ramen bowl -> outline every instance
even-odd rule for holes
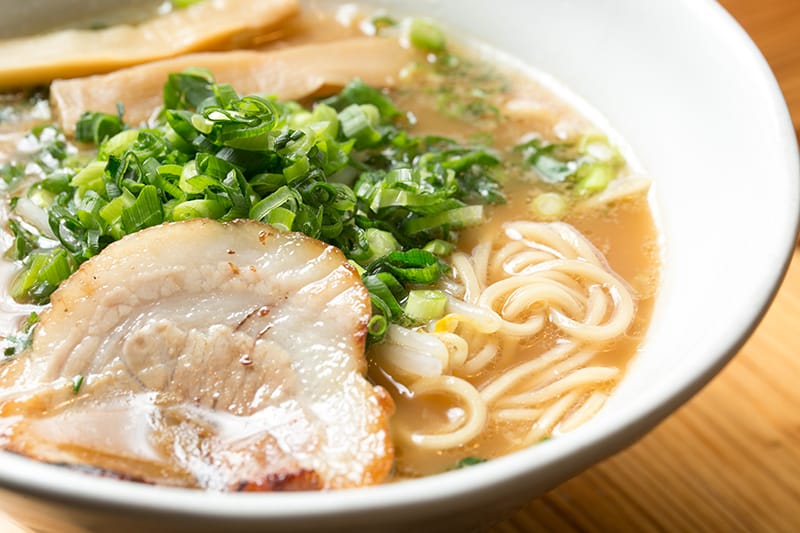
[[[454,531],[482,528],[640,438],[692,396],[724,366],[753,331],[778,288],[794,245],[800,209],[797,143],[784,100],[766,62],[741,28],[717,3],[710,0],[678,0],[671,2],[642,2],[638,0],[496,0],[488,10],[483,1],[408,0],[401,2],[364,1],[399,14],[425,15],[441,22],[453,34],[489,44],[513,62],[535,69],[572,104],[624,139],[653,183],[651,198],[662,245],[661,283],[649,331],[637,357],[604,409],[595,418],[572,433],[479,465],[424,478],[367,488],[318,493],[225,494],[164,488],[95,477],[6,453],[0,454],[0,506],[20,522],[39,531],[355,531]]]

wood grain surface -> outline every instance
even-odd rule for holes
[[[633,447],[579,475],[531,504],[491,532],[500,533],[552,531],[621,532],[673,531],[684,532],[800,532],[800,254],[796,251],[786,278],[774,302],[758,329],[730,364],[702,392]],[[796,132],[800,132],[800,0],[720,0],[722,4],[750,34],[773,68],[791,110]]]
[[[733,15],[750,35],[766,57],[775,74],[790,108],[796,132],[800,132],[800,0],[720,0],[721,4]]]
[[[636,445],[576,477],[526,507],[510,519],[496,526],[491,533],[525,533],[544,531],[791,532],[800,531],[800,333],[800,254],[796,253],[787,276],[765,319],[737,356],[708,387]],[[774,70],[792,112],[795,129],[800,132],[800,0],[720,0],[757,42]],[[23,532],[0,515],[0,533]]]

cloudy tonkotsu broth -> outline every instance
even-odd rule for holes
[[[437,316],[414,323],[394,321],[380,339],[367,347],[367,378],[381,400],[380,412],[388,417],[393,410],[382,389],[387,389],[395,406],[388,425],[391,442],[381,450],[381,475],[360,480],[354,485],[412,478],[444,472],[507,454],[568,433],[596,415],[623,376],[647,330],[659,278],[659,241],[648,200],[648,182],[627,164],[603,130],[568,103],[572,98],[538,79],[536,73],[518,71],[488,49],[448,43],[447,53],[415,53],[416,60],[391,76],[393,86],[383,91],[403,113],[396,121],[408,135],[446,137],[475,152],[493,153],[501,163],[486,166],[502,187],[505,203],[484,201],[481,224],[452,232],[446,227],[442,239],[455,236],[453,253],[437,251],[449,270],[434,285],[404,287],[429,290],[448,301]],[[372,16],[349,5],[334,13],[312,0],[301,14],[268,34],[257,47],[268,51],[377,33],[394,38],[404,30],[370,23]],[[19,107],[24,97],[0,94],[7,115],[0,122],[0,165],[27,157],[17,144],[33,126],[48,122],[45,102],[38,98],[34,108]],[[15,302],[7,290],[22,263],[9,261],[2,264],[3,300],[0,304],[2,336],[13,332],[31,311],[47,307]],[[3,197],[1,217],[20,220],[10,203],[10,196],[24,196],[29,181],[21,180]],[[246,426],[252,418],[228,419],[229,414],[210,409],[202,416],[221,427]],[[156,483],[232,490],[229,485],[203,485],[187,474],[180,483],[156,477]],[[319,93],[296,97],[309,110],[321,99]],[[158,409],[140,394],[132,403],[136,409]],[[298,485],[295,489],[347,487],[348,483]],[[359,164],[382,155],[364,149]],[[1,244],[11,248],[14,238],[6,231]],[[86,459],[86,464],[113,471],[110,467]],[[149,481],[148,472],[132,478]],[[92,379],[82,389],[91,391]],[[364,263],[356,267],[364,276]]]

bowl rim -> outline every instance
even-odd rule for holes
[[[606,421],[602,434],[576,432],[567,439],[537,444],[535,460],[529,448],[470,468],[398,483],[337,491],[334,499],[329,492],[274,493],[266,494],[225,494],[143,485],[93,477],[5,452],[0,452],[0,486],[27,495],[68,504],[143,512],[153,515],[189,516],[231,520],[287,520],[301,516],[306,519],[359,514],[368,509],[371,514],[383,510],[434,506],[442,501],[473,496],[480,492],[499,488],[540,469],[558,468],[576,472],[619,451],[640,438],[696,393],[729,362],[757,327],[781,285],[791,260],[800,223],[800,195],[796,182],[791,196],[795,209],[795,218],[791,233],[779,255],[783,260],[770,279],[761,280],[766,289],[747,317],[747,327],[723,346],[687,380],[663,393],[646,395],[638,405],[617,419]],[[788,174],[800,178],[800,155],[795,131],[781,90],[763,55],[737,21],[715,0],[680,0],[683,8],[702,20],[711,31],[723,33],[738,46],[737,56],[747,60],[750,69],[760,73],[762,81],[769,85],[770,100],[767,105],[775,117],[779,136],[785,149],[785,168]],[[568,468],[567,463],[581,455],[583,460]]]

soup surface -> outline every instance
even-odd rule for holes
[[[344,7],[332,14],[314,5],[249,43],[276,56],[264,56],[274,70],[290,57],[296,77],[316,80],[307,89],[296,89],[285,72],[275,84],[308,110],[320,109],[324,98],[355,78],[374,78],[400,113],[387,121],[380,104],[326,100],[339,131],[330,142],[348,143],[347,162],[322,180],[352,187],[357,200],[342,224],[357,224],[367,251],[341,238],[297,227],[300,208],[286,204],[264,208],[281,183],[292,186],[294,160],[275,170],[248,173],[247,161],[231,169],[254,184],[250,217],[338,245],[368,286],[372,305],[359,338],[369,336],[368,347],[355,343],[356,360],[366,352],[368,387],[354,405],[373,404],[373,424],[358,444],[380,456],[348,481],[343,459],[299,451],[290,459],[291,476],[269,470],[266,480],[253,481],[247,468],[227,476],[210,474],[221,462],[249,462],[249,451],[220,436],[235,427],[247,433],[267,419],[256,408],[258,394],[235,409],[203,401],[200,392],[179,396],[172,387],[135,393],[101,389],[102,372],[65,374],[45,386],[66,394],[59,403],[16,406],[32,389],[18,377],[48,355],[37,338],[37,329],[58,330],[50,311],[38,327],[30,317],[49,308],[49,296],[59,283],[77,285],[81,270],[44,288],[20,289],[31,276],[31,255],[66,244],[53,233],[60,224],[52,208],[54,197],[75,184],[87,165],[109,174],[109,147],[73,141],[74,124],[47,126],[68,113],[69,97],[82,91],[81,80],[52,87],[53,98],[66,95],[52,110],[46,88],[0,94],[0,162],[5,188],[1,213],[6,224],[0,323],[6,342],[1,413],[4,447],[47,461],[93,467],[125,478],[223,490],[284,490],[351,486],[429,475],[477,463],[571,432],[598,412],[621,378],[644,337],[658,286],[659,244],[648,200],[649,186],[602,131],[529,72],[517,72],[484,49],[447,42],[437,25],[425,20],[401,21]],[[130,422],[140,430],[116,451],[47,434],[45,422],[37,426],[45,445],[16,442],[20,408],[30,418],[65,422],[70,405],[107,411],[129,402],[130,420],[150,416],[166,405],[188,430]],[[125,117],[143,113],[154,129],[167,127],[155,109],[137,109],[139,95],[113,92],[126,79],[161,87],[166,79],[140,80],[149,70],[122,72],[86,84],[93,103],[126,101]],[[178,158],[156,164],[175,167],[172,185],[183,188],[163,214],[183,200],[202,207],[183,217],[162,217],[158,222],[203,217],[229,220],[202,188],[186,183],[185,167],[201,163]],[[325,57],[315,48],[313,66],[300,47],[349,43],[375,35],[363,50],[374,49],[391,40],[392,61],[379,57],[376,63],[402,65],[388,74],[362,58]],[[445,185],[424,182],[428,172],[455,179],[462,189],[438,201],[453,208],[415,211],[409,204],[425,202],[409,182],[389,191],[386,182],[412,175],[434,194]],[[288,117],[283,130],[265,134],[290,145],[321,130],[299,104],[279,108]],[[374,120],[375,140],[364,141],[364,128],[348,134],[347,108]],[[197,130],[210,136],[215,117],[190,107],[178,109]],[[224,457],[201,446],[185,451],[181,435],[226,445]],[[366,177],[382,172],[384,192],[365,201]],[[407,152],[405,143],[428,146],[436,155],[449,157],[423,168],[428,153]],[[71,266],[100,264],[113,247],[92,258],[68,259]],[[136,231],[114,232],[113,223],[103,230],[131,246]],[[231,145],[248,153],[277,153],[280,149],[261,150],[250,141]],[[347,403],[332,394],[313,401],[309,411],[324,411],[323,402]],[[189,317],[205,302],[199,299],[175,308]],[[261,428],[273,438],[292,440],[291,431]],[[300,361],[289,362],[292,371],[326,374],[330,369],[300,369]],[[138,126],[134,123],[104,138],[110,143]],[[386,267],[391,253],[417,253]],[[225,58],[210,71],[222,83]],[[307,327],[317,333],[333,326],[322,320]],[[106,205],[122,193],[105,185]],[[413,277],[438,267],[435,279]],[[333,424],[313,438],[329,439]],[[151,448],[141,457],[136,455],[146,440]],[[379,221],[357,222],[371,212]],[[248,367],[251,353],[236,355]],[[148,323],[143,317],[119,324]],[[205,361],[210,372],[226,372]],[[420,253],[432,262],[418,264]],[[384,388],[392,401],[380,400]],[[112,424],[102,431],[121,431]]]

